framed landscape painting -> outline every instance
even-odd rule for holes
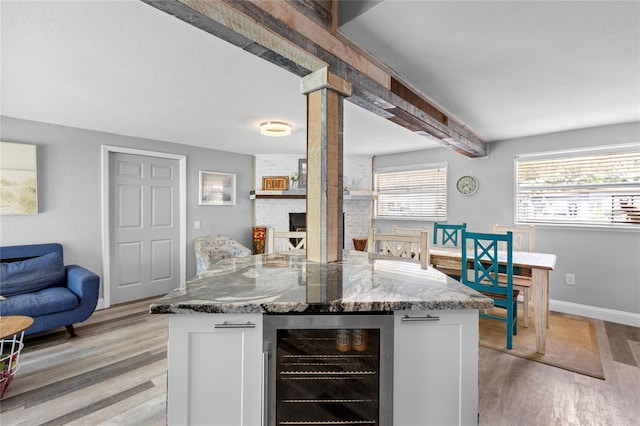
[[[236,174],[199,171],[199,205],[236,205]]]
[[[6,215],[15,214],[37,214],[37,165],[36,146],[31,144],[0,142],[0,214]]]

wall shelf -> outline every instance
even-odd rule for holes
[[[291,190],[256,190],[250,191],[250,199],[306,199],[306,189],[293,189]],[[374,191],[345,191],[343,194],[343,200],[354,200],[356,201],[361,200],[365,201],[377,198],[377,193]]]
[[[293,189],[291,190],[256,190],[250,191],[250,199],[306,199],[306,189]]]
[[[377,199],[377,192],[369,190],[356,190],[352,191],[343,191],[343,200],[350,200],[359,201],[357,200],[367,201]]]

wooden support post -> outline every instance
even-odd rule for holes
[[[341,260],[343,234],[343,125],[343,100],[345,96],[351,96],[351,84],[328,72],[327,68],[323,68],[303,78],[301,82],[302,92],[307,95],[307,223],[307,260],[325,263]]]

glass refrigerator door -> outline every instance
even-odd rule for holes
[[[380,409],[379,403],[380,385],[380,328],[333,328],[323,329],[311,328],[309,329],[277,329],[275,349],[276,375],[276,425],[302,425],[321,424],[378,425]]]

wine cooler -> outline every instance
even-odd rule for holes
[[[266,408],[265,413],[267,425],[390,425],[392,421],[393,316],[384,314],[378,315],[317,315],[264,315],[264,345],[267,376]]]

